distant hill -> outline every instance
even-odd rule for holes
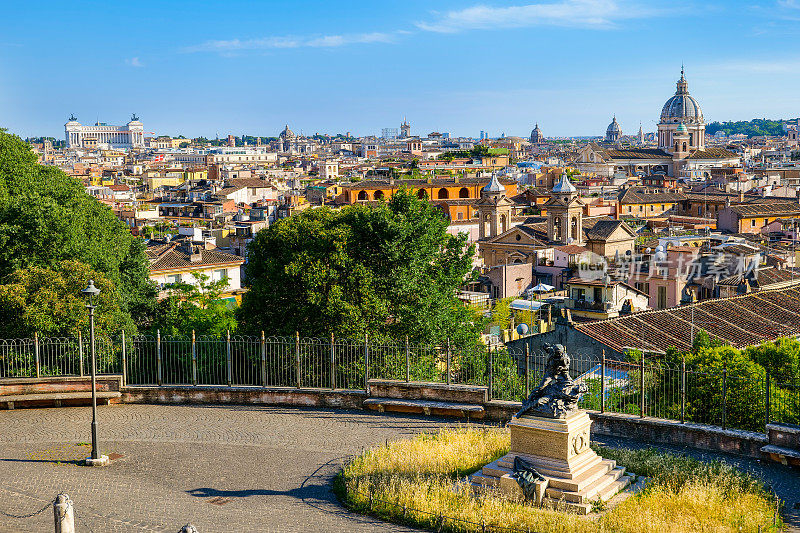
[[[785,134],[784,125],[788,122],[796,122],[796,119],[781,119],[777,120],[761,119],[753,119],[749,121],[723,122],[712,122],[706,125],[706,134],[712,135],[719,131],[724,131],[727,135],[744,134],[749,137],[762,136],[779,136]]]

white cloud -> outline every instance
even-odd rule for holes
[[[657,10],[633,5],[623,4],[613,0],[563,0],[554,2],[501,7],[479,5],[440,14],[437,20],[417,23],[417,27],[423,30],[444,33],[454,33],[462,30],[512,28],[536,26],[554,26],[604,29],[613,28],[619,20],[648,17],[657,14]]]
[[[777,2],[778,6],[794,9],[800,9],[800,0],[778,0]]]
[[[333,48],[353,44],[384,43],[394,42],[397,35],[407,32],[372,32],[370,33],[312,36],[299,37],[293,36],[274,36],[242,40],[238,39],[226,40],[214,40],[184,48],[184,52],[212,52],[227,53],[239,51],[296,48],[306,47],[319,48]]]
[[[133,57],[125,60],[125,63],[130,66],[135,67],[144,67],[144,64],[140,61],[139,57]]]

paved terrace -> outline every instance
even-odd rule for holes
[[[352,411],[244,406],[184,406],[124,405],[99,407],[99,428],[103,452],[123,455],[107,468],[86,468],[74,463],[89,454],[90,447],[78,444],[89,440],[90,409],[85,407],[0,411],[0,512],[21,515],[36,511],[52,500],[59,491],[68,492],[75,504],[78,532],[176,532],[185,522],[193,522],[202,533],[241,531],[278,532],[321,531],[330,532],[405,531],[409,529],[350,514],[338,505],[330,483],[345,457],[387,440],[407,438],[418,432],[458,423],[454,421]],[[777,491],[792,505],[800,492],[800,476],[786,467],[736,459],[774,483]],[[0,514],[0,533],[52,532],[52,509],[33,518],[16,519]]]

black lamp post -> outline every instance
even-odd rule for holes
[[[96,390],[96,360],[95,343],[94,310],[95,308],[94,299],[101,291],[94,286],[93,280],[89,280],[88,285],[85,289],[81,291],[87,298],[87,302],[86,306],[89,311],[90,325],[91,374],[92,404],[92,421],[91,425],[92,447],[91,457],[86,459],[86,464],[91,466],[98,465],[104,465],[108,459],[100,454],[97,436],[97,422],[96,413],[97,409]]]

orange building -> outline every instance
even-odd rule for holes
[[[469,220],[477,217],[477,211],[474,206],[480,198],[480,190],[489,183],[491,177],[480,177],[470,178],[456,177],[454,178],[440,178],[393,180],[368,180],[344,186],[340,202],[346,204],[366,203],[385,200],[402,188],[410,189],[418,198],[426,198],[441,209],[452,220]],[[504,179],[500,181],[506,189],[506,196],[512,197],[517,195],[517,181]]]

